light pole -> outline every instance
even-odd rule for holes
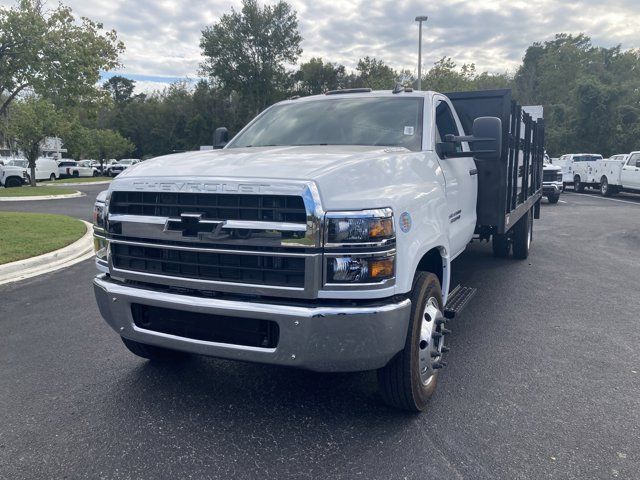
[[[421,52],[422,38],[422,22],[426,22],[428,20],[428,16],[416,16],[415,21],[419,22],[419,38],[418,61],[418,73],[417,86],[417,90],[421,90],[421,62],[422,56]]]

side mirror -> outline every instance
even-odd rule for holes
[[[229,137],[228,129],[225,127],[219,127],[214,131],[213,148],[216,149],[221,149],[228,143]]]
[[[451,153],[445,156],[468,157],[474,157],[475,159],[493,161],[500,159],[502,151],[502,124],[500,119],[496,117],[479,117],[474,120],[471,136],[456,136],[449,134],[444,136],[445,143],[455,144],[461,142],[469,142],[471,150],[470,152]],[[437,150],[439,144],[435,146]],[[448,146],[443,148],[448,150]]]
[[[500,119],[496,117],[479,117],[474,120],[472,131],[473,131],[473,138],[471,141],[471,149],[476,159],[483,160],[487,160],[492,161],[500,159],[502,152],[502,124]]]

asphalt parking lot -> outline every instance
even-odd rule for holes
[[[130,354],[102,320],[95,305],[91,284],[94,268],[90,260],[61,271],[0,288],[0,479],[66,478],[187,478],[440,479],[640,478],[640,254],[640,196],[622,195],[613,199],[567,193],[556,206],[543,203],[542,218],[535,223],[533,251],[528,261],[494,260],[489,245],[476,243],[452,266],[457,282],[478,288],[478,295],[452,326],[447,363],[427,412],[421,415],[402,414],[383,405],[376,392],[375,373],[325,374],[197,357],[166,367],[152,365]],[[79,187],[88,194],[80,199],[0,204],[0,210],[23,210],[64,213],[88,220],[93,197],[106,186]]]

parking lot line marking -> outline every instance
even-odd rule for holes
[[[608,200],[616,202],[625,203],[640,206],[640,203],[627,200],[626,200],[604,197],[592,194],[581,194],[579,195],[574,193],[574,194],[569,193],[569,195],[578,197],[582,196],[585,197],[590,197],[603,200]]]

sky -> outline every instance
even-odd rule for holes
[[[474,62],[478,71],[502,72],[515,70],[528,46],[535,41],[549,40],[557,33],[587,33],[596,45],[607,47],[619,44],[624,48],[640,48],[640,0],[581,0],[570,2],[559,0],[424,0],[392,1],[362,0],[339,1],[331,0],[288,0],[298,14],[303,53],[298,63],[319,56],[354,70],[358,59],[368,55],[379,58],[392,67],[417,71],[418,25],[413,19],[420,14],[430,16],[423,28],[423,68],[428,69],[439,57],[450,56],[458,65]],[[240,9],[240,1],[208,0],[62,0],[79,16],[86,16],[116,30],[127,47],[121,58],[124,67],[107,75],[118,74],[137,80],[137,91],[147,91],[163,87],[179,79],[198,79],[198,67],[202,59],[199,46],[202,28],[213,23],[232,8]],[[12,0],[0,0],[0,6],[11,6],[16,3]],[[53,9],[58,1],[48,0],[47,5]]]

